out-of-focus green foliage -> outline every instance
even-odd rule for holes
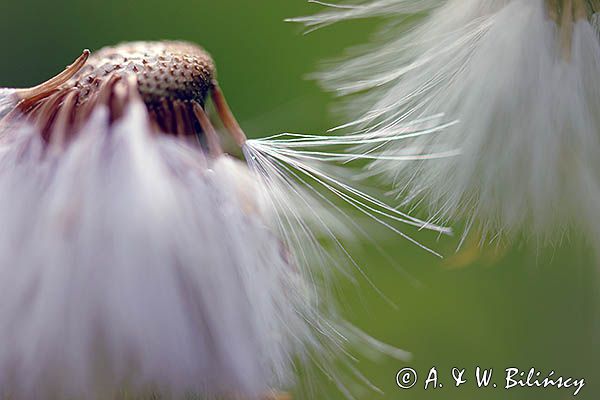
[[[386,393],[381,395],[365,390],[360,399],[570,399],[572,392],[565,390],[501,389],[503,379],[496,377],[499,388],[474,389],[473,374],[475,367],[492,368],[499,374],[507,367],[536,368],[544,373],[554,370],[559,374],[586,378],[587,384],[578,397],[586,399],[600,399],[600,382],[598,311],[598,283],[595,277],[596,263],[579,245],[572,243],[550,248],[531,243],[515,248],[500,247],[498,257],[475,257],[460,268],[450,267],[456,260],[440,261],[391,233],[381,230],[374,238],[392,259],[393,264],[366,240],[358,251],[356,257],[375,284],[398,308],[391,307],[364,279],[353,285],[341,278],[338,285],[342,313],[362,329],[387,343],[411,351],[415,358],[407,364],[387,359],[370,361],[360,356],[359,369]],[[299,0],[237,0],[159,1],[3,0],[0,5],[0,55],[0,86],[30,86],[45,80],[71,62],[83,48],[95,49],[121,41],[163,39],[182,39],[199,43],[212,53],[217,63],[220,82],[238,119],[251,138],[285,131],[319,133],[344,120],[342,115],[331,112],[337,101],[305,77],[317,69],[321,60],[342,55],[347,46],[365,42],[374,29],[374,22],[351,22],[303,35],[301,26],[282,21],[287,17],[309,14],[318,10],[318,6]],[[311,396],[299,390],[296,399],[343,399],[342,394],[322,376],[313,386]],[[413,390],[401,391],[395,384],[396,371],[411,365],[421,374],[421,381]],[[439,368],[443,389],[423,391],[423,376],[432,366]],[[455,240],[424,236],[426,242],[451,257]],[[470,382],[455,389],[449,372],[452,367],[466,368]]]

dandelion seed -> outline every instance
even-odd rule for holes
[[[458,121],[442,131],[372,148],[371,155],[383,157],[371,164],[369,171],[396,182],[398,195],[410,199],[426,199],[436,222],[465,218],[493,236],[498,232],[505,234],[526,233],[545,239],[557,240],[573,225],[587,234],[592,242],[600,244],[599,218],[600,168],[600,87],[597,82],[600,71],[600,47],[598,29],[599,2],[580,0],[457,0],[424,2],[411,0],[377,0],[360,2],[349,8],[333,8],[315,16],[297,19],[312,28],[343,19],[382,16],[392,19],[384,33],[388,39],[365,55],[357,55],[320,75],[326,87],[341,94],[361,94],[353,97],[360,112],[347,126],[364,133],[393,136],[409,122],[431,116],[440,116],[429,122],[439,126],[451,121]],[[388,159],[407,153],[440,154],[456,151],[459,156],[392,161]]]
[[[336,362],[358,340],[398,358],[407,355],[371,339],[336,316],[328,292],[326,267],[335,256],[320,246],[323,235],[338,246],[340,252],[364,275],[341,243],[354,222],[329,198],[339,197],[361,213],[403,235],[396,223],[450,233],[445,229],[401,213],[343,180],[344,174],[328,173],[324,165],[362,159],[369,155],[322,152],[320,146],[347,146],[345,137],[279,136],[266,140],[247,141],[216,82],[214,62],[206,52],[193,44],[178,42],[133,42],[103,49],[90,56],[88,51],[58,76],[31,89],[3,89],[0,93],[0,278],[0,342],[0,391],[13,399],[104,398],[155,393],[165,398],[181,398],[191,392],[212,398],[287,398],[270,390],[288,387],[293,381],[296,361],[311,359],[351,398]],[[223,123],[247,157],[250,168],[225,154],[204,107],[210,97]],[[421,134],[415,130],[393,137],[362,136],[365,143],[381,143]],[[362,377],[351,364],[345,372]]]

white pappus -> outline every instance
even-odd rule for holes
[[[332,8],[314,16],[294,19],[314,28],[336,20],[384,15],[393,21],[381,33],[386,38],[365,53],[352,56],[319,76],[327,88],[342,94],[355,94],[350,101],[358,111],[344,128],[380,136],[395,135],[409,122],[430,117],[428,124],[435,126],[451,125],[430,135],[421,135],[399,142],[362,148],[370,154],[384,156],[370,165],[370,171],[393,181],[399,196],[403,194],[403,201],[418,199],[428,205],[433,221],[466,220],[468,226],[477,226],[484,234],[523,234],[543,240],[555,240],[572,228],[584,235],[600,251],[600,82],[600,42],[597,27],[600,2],[583,0],[452,0],[433,2],[406,0],[373,0],[344,5],[328,4]],[[393,162],[384,157],[407,153],[438,154],[453,151],[450,157]],[[417,4],[423,4],[420,15],[412,15]]]

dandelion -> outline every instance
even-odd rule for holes
[[[512,235],[524,233],[543,239],[556,239],[573,225],[599,244],[600,146],[600,87],[597,82],[600,71],[600,46],[598,30],[599,2],[580,0],[458,0],[440,1],[377,0],[345,5],[325,4],[333,8],[315,16],[295,19],[315,28],[343,19],[384,16],[393,20],[386,27],[382,44],[364,54],[355,56],[319,76],[327,87],[343,95],[352,93],[359,116],[342,127],[378,135],[394,135],[409,122],[430,117],[428,124],[435,126],[456,122],[445,129],[386,145],[371,147],[370,152],[385,158],[371,164],[371,171],[392,180],[403,200],[422,199],[431,208],[432,222],[465,219],[469,227],[476,223],[484,233]],[[384,157],[408,153],[431,154],[449,152],[447,157],[391,162]]]
[[[357,225],[331,198],[341,199],[357,211],[401,234],[397,222],[449,234],[448,230],[405,215],[347,182],[333,164],[329,173],[325,165],[365,158],[367,154],[343,154],[331,150],[348,147],[345,138],[285,134],[267,139],[247,140],[232,114],[216,81],[214,62],[204,50],[192,44],[180,42],[135,42],[105,48],[90,56],[88,51],[53,79],[31,89],[3,89],[0,95],[0,290],[3,299],[0,314],[0,391],[15,400],[37,398],[116,398],[157,394],[163,398],[182,398],[192,393],[211,398],[284,399],[271,388],[286,388],[293,383],[296,363],[312,360],[350,398],[339,365],[332,367],[341,354],[348,354],[353,343],[364,344],[395,357],[406,358],[408,354],[372,339],[337,316],[327,289],[327,266],[335,264],[335,255],[321,246],[323,237],[336,245],[349,264],[363,273],[341,242]],[[206,110],[209,97],[228,132],[246,156],[247,164],[225,154]],[[350,362],[345,371],[368,383]],[[366,144],[384,139],[370,135],[363,138]]]

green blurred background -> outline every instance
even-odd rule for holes
[[[599,329],[597,263],[577,240],[552,248],[531,243],[502,248],[496,256],[490,248],[477,257],[463,254],[460,262],[452,257],[455,241],[416,234],[428,244],[449,256],[450,260],[440,261],[381,228],[373,237],[393,259],[393,264],[366,240],[354,253],[375,285],[398,307],[392,307],[364,280],[354,284],[340,278],[337,288],[344,316],[370,334],[384,341],[413,353],[413,360],[405,363],[384,358],[374,361],[360,357],[358,368],[386,394],[357,389],[358,399],[570,399],[573,391],[553,389],[475,389],[471,376],[475,367],[494,368],[496,380],[502,383],[499,373],[507,367],[536,368],[546,374],[552,369],[565,376],[585,377],[587,384],[577,398],[600,399]],[[341,55],[347,46],[365,42],[374,31],[377,21],[344,23],[304,36],[300,26],[282,21],[287,17],[311,14],[320,7],[302,0],[96,1],[23,1],[3,0],[0,4],[0,55],[0,86],[31,86],[48,78],[73,60],[83,48],[97,49],[105,45],[127,40],[184,39],[201,44],[213,54],[218,66],[220,82],[237,117],[250,137],[258,137],[286,131],[320,133],[344,119],[331,110],[338,101],[322,91],[305,75],[317,69],[321,60]],[[322,376],[314,384],[295,389],[297,399],[343,399],[343,395]],[[409,366],[420,372],[421,380],[414,389],[402,391],[395,384],[396,371]],[[443,389],[424,391],[422,387],[424,375],[432,366],[439,368]],[[452,367],[466,368],[470,382],[459,388],[453,387],[449,372]]]

